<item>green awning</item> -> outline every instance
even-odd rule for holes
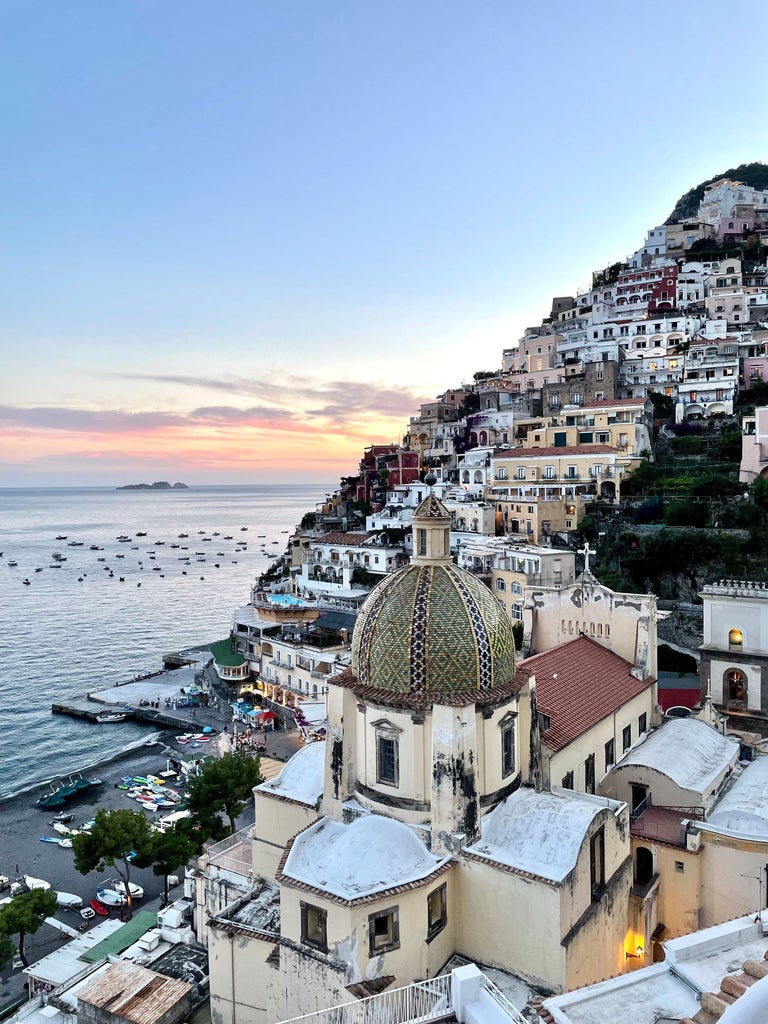
[[[157,917],[154,913],[142,910],[135,913],[130,921],[126,923],[106,938],[82,954],[78,959],[90,963],[96,963],[111,955],[118,955],[138,940],[143,935],[157,924]]]

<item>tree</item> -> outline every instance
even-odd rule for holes
[[[73,838],[74,865],[81,874],[86,874],[95,869],[104,871],[106,864],[114,868],[123,883],[127,906],[128,920],[132,915],[132,902],[130,891],[131,859],[145,852],[150,842],[152,835],[148,821],[142,812],[128,809],[120,809],[111,811],[101,810],[97,812],[94,825],[89,833],[81,833]]]
[[[12,958],[14,953],[14,948],[13,944],[8,936],[0,933],[0,969],[1,971]]]
[[[206,762],[200,775],[190,780],[187,804],[202,829],[213,838],[221,837],[223,826],[220,814],[224,814],[229,820],[231,835],[236,831],[236,819],[242,812],[251,796],[253,788],[261,781],[258,758],[253,758],[239,750],[225,755],[219,759]]]
[[[57,906],[56,892],[42,889],[33,889],[14,898],[0,910],[0,933],[5,937],[12,935],[18,935],[18,951],[23,965],[27,968],[28,962],[24,950],[24,941],[27,935],[33,935],[47,919],[55,913]]]
[[[152,867],[153,873],[164,880],[164,903],[168,904],[168,876],[179,868],[187,864],[200,851],[203,836],[196,834],[188,819],[183,819],[165,832],[153,832],[149,844],[142,852],[133,859],[138,867]]]

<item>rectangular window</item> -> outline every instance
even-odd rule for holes
[[[639,716],[638,723],[638,733],[641,734],[647,731],[647,715],[648,714],[644,713]]]
[[[502,775],[505,777],[515,772],[515,724],[513,720],[503,727],[501,735],[502,749]]]
[[[427,896],[427,914],[428,920],[427,941],[429,941],[442,931],[447,922],[447,912],[446,885],[444,884]]]
[[[369,956],[372,958],[382,953],[399,948],[399,912],[397,907],[369,915]]]
[[[417,531],[418,537],[418,554],[421,556],[426,556],[427,550],[427,533],[425,529],[420,529]]]
[[[563,789],[573,790],[574,786],[574,777],[573,772],[569,772],[563,777],[561,785]]]
[[[622,734],[622,742],[623,752],[627,751],[631,745],[631,725],[628,725],[623,729]]]
[[[301,901],[301,943],[317,949],[327,953],[327,911]]]
[[[605,745],[605,771],[607,772],[615,762],[614,745],[614,740],[610,739]]]
[[[675,861],[675,871],[681,873],[685,872],[684,871],[684,862],[680,861]]]
[[[595,793],[595,754],[590,754],[585,760],[584,764],[585,770],[585,792],[592,794]]]
[[[595,901],[599,899],[605,888],[605,845],[604,830],[601,826],[590,839],[590,873],[592,900]]]
[[[398,786],[398,741],[394,738],[378,735],[377,740],[377,781],[384,784]]]

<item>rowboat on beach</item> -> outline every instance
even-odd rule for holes
[[[58,844],[59,840],[55,837],[47,836],[39,837],[39,841],[49,843],[53,843]]]
[[[104,917],[108,916],[109,912],[106,906],[97,899],[93,897],[90,901],[90,906],[95,913],[99,915]]]
[[[63,848],[67,849],[71,849],[73,845],[72,839],[65,837],[58,841],[58,845]]]

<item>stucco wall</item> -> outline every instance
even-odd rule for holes
[[[318,816],[318,812],[312,807],[279,799],[262,792],[255,792],[255,820],[253,832],[253,878],[264,877],[273,880],[286,843],[293,836],[313,822]]]
[[[268,1014],[265,984],[268,969],[265,960],[273,946],[270,942],[240,935],[233,935],[214,929],[209,929],[209,960],[212,1024],[230,1024],[247,1019],[253,1024],[268,1024],[271,1019]]]

